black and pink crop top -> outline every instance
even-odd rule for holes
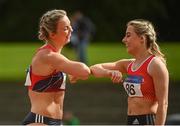
[[[66,78],[66,74],[60,71],[58,72],[56,72],[56,70],[51,74],[47,76],[42,76],[36,75],[32,73],[32,67],[30,66],[27,70],[27,72],[25,86],[28,86],[28,89],[31,90],[38,92],[55,92],[65,90],[65,88],[66,82],[65,84]],[[56,52],[55,48],[48,44],[42,47],[37,50],[38,51],[42,49],[48,49],[54,52]]]

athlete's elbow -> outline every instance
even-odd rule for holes
[[[83,73],[82,71],[82,76],[84,77],[88,77],[90,74],[91,73],[89,69],[84,69]]]
[[[168,107],[168,101],[163,101],[165,102],[160,102],[157,104],[161,107]]]
[[[82,71],[78,73],[80,73],[82,77],[88,77],[91,73],[90,69],[89,68],[89,67],[84,64],[83,63],[82,70]]]
[[[99,77],[99,74],[98,76],[96,66],[92,66],[90,67],[91,73],[92,75],[96,77]]]
[[[93,76],[99,78],[100,77],[104,77],[104,76],[101,69],[100,70],[98,65],[95,65],[90,67],[91,73]]]

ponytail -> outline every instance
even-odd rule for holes
[[[151,45],[150,49],[150,53],[158,57],[162,60],[162,62],[166,64],[166,62],[165,55],[160,51],[160,47],[159,46],[156,42],[152,42]]]

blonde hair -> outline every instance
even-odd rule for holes
[[[140,36],[140,35],[144,35],[146,39],[146,44],[148,50],[149,48],[150,53],[158,57],[166,64],[165,56],[160,50],[160,48],[156,41],[157,40],[156,33],[154,29],[154,28],[153,24],[149,21],[142,19],[134,19],[136,20],[129,21],[127,24],[128,27],[129,25],[133,26],[135,33]]]
[[[38,38],[41,40],[45,40],[45,41],[49,39],[49,33],[51,32],[56,33],[58,21],[66,15],[66,11],[62,10],[55,10],[57,9],[49,11],[48,11],[41,17],[39,25],[39,33],[38,31],[39,35]]]

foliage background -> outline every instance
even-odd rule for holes
[[[158,33],[159,40],[164,41],[175,41],[180,40],[179,31],[178,27],[180,20],[178,12],[180,11],[178,0],[92,0],[88,1],[84,0],[32,0],[0,0],[0,13],[1,17],[0,24],[0,40],[11,41],[17,40],[22,41],[28,41],[37,40],[37,35],[39,19],[42,14],[49,10],[54,9],[65,9],[68,13],[69,17],[75,10],[81,10],[84,14],[92,19],[96,26],[97,30],[96,35],[94,39],[97,41],[120,41],[124,33],[126,22],[132,19],[138,18],[142,18],[147,19],[153,22],[155,26]]]

